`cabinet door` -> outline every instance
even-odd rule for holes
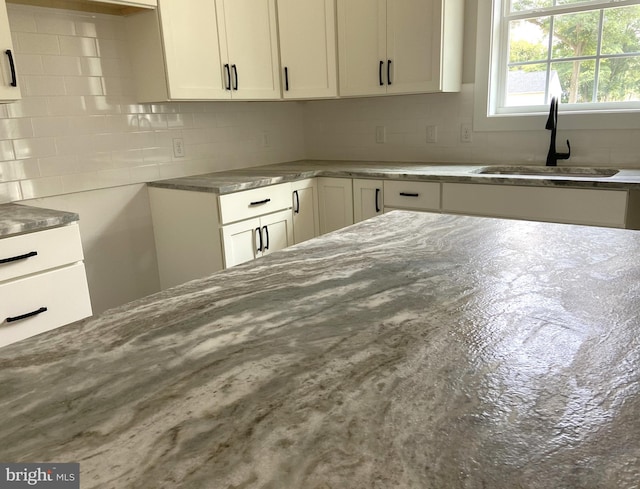
[[[228,64],[231,72],[232,99],[276,99],[281,97],[280,86],[276,14],[275,0],[216,0],[218,16],[218,26],[223,64]]]
[[[216,25],[216,9],[214,0],[190,0],[187,9],[182,0],[162,0],[159,9],[164,46],[169,98],[177,100],[183,99],[211,99],[230,98],[230,92],[225,90],[225,73],[221,64],[219,43]]]
[[[353,224],[353,196],[351,179],[343,178],[321,177],[318,180],[319,216],[321,234],[327,233],[347,226]]]
[[[383,181],[379,180],[357,179],[353,179],[353,193],[354,203],[353,207],[354,213],[354,222],[358,222],[383,213]]]
[[[252,260],[261,255],[260,238],[261,240],[261,224],[259,218],[255,218],[228,225],[222,227],[222,235],[224,247],[224,252],[225,268],[230,267]]]
[[[336,42],[335,19],[335,0],[278,0],[279,36],[283,83],[283,98],[312,98],[337,96]]]
[[[283,249],[293,244],[293,225],[291,211],[284,211],[265,216],[260,218],[262,237],[262,256],[266,255],[278,250]]]
[[[14,101],[21,98],[21,92],[17,81],[15,67],[15,52],[13,48],[6,7],[5,0],[0,0],[0,95],[0,102]]]
[[[497,217],[614,227],[625,227],[625,218],[627,210],[627,190],[532,187],[505,185],[443,183],[442,196],[442,208],[444,212]]]
[[[411,93],[429,91],[437,91],[440,87],[440,76],[441,0],[387,0],[387,56],[391,63],[390,83],[387,88],[387,93]]]
[[[340,95],[344,96],[355,95],[373,95],[386,93],[386,69],[387,65],[386,44],[386,0],[338,0],[337,5]]]
[[[216,195],[212,193],[150,187],[148,188],[161,289],[165,289],[198,278],[208,275],[223,269],[223,256],[218,215],[218,200]]]
[[[292,190],[293,228],[294,244],[310,239],[319,235],[318,203],[317,182],[315,179],[308,179],[292,183]]]

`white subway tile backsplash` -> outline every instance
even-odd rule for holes
[[[56,146],[54,138],[28,138],[24,139],[14,139],[13,142],[15,157],[17,159],[36,158],[52,156],[56,155]]]
[[[0,162],[0,181],[16,181],[25,179],[36,178],[40,176],[38,161],[37,159],[29,159],[27,160],[16,160],[12,161]]]
[[[59,175],[52,177],[47,177],[21,180],[20,184],[22,196],[25,199],[29,199],[64,194],[64,188],[62,183],[62,179]]]
[[[61,36],[59,38],[59,54],[71,56],[87,56],[92,57],[97,56],[97,47],[95,38],[83,37]]]
[[[33,128],[30,119],[2,119],[0,122],[0,137],[4,139],[15,139],[33,137]]]
[[[5,203],[23,199],[22,198],[22,194],[19,182],[9,182],[5,183],[0,183],[0,203]]]
[[[13,145],[11,140],[0,140],[0,161],[10,161],[15,159],[15,154],[13,149]]]
[[[34,96],[38,97],[43,96],[63,96],[66,94],[65,87],[64,78],[59,76],[41,76],[27,75],[22,77],[23,96]]]
[[[35,19],[37,32],[41,33],[72,36],[76,35],[75,22],[72,18],[62,15],[40,14],[36,14]]]
[[[16,52],[17,54],[26,53],[34,55],[35,54],[47,55],[50,54],[60,54],[60,46],[58,36],[53,35],[28,32],[17,32],[16,37],[17,41]]]
[[[78,56],[61,56],[45,55],[41,57],[41,64],[43,68],[41,73],[49,75],[70,76],[68,75],[80,76],[82,73],[80,59]],[[23,72],[22,67],[24,57],[21,57],[20,62],[21,72]]]
[[[40,176],[45,177],[75,173],[79,172],[81,168],[78,159],[77,155],[64,155],[62,156],[55,156],[39,158],[38,163]]]

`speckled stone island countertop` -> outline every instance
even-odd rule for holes
[[[223,194],[280,183],[319,176],[361,178],[476,183],[503,185],[548,186],[566,186],[582,188],[640,189],[640,169],[621,169],[614,175],[606,177],[606,168],[580,168],[569,166],[551,168],[543,166],[520,166],[439,164],[378,162],[335,161],[305,160],[236,170],[232,170],[150,182],[150,186],[188,190],[202,191]],[[543,174],[512,174],[523,169]],[[479,173],[488,168],[501,173],[485,174]]]
[[[638,488],[640,470],[640,231],[396,211],[162,292],[85,320],[0,349],[0,462],[80,462],[82,488],[227,488],[318,489],[322,488],[607,489]]]
[[[52,227],[64,225],[78,220],[79,216],[75,213],[41,208],[11,203],[0,204],[0,238],[23,233],[42,230]]]

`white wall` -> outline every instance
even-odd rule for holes
[[[147,188],[142,184],[136,184],[23,201],[24,204],[79,213],[80,217],[79,225],[85,259],[85,265],[93,312],[97,314],[107,309],[160,290],[153,233]]]

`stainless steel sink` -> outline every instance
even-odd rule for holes
[[[473,171],[474,173],[492,175],[511,175],[534,176],[565,176],[589,178],[606,178],[617,174],[620,170],[609,168],[590,168],[539,166],[487,166]]]

